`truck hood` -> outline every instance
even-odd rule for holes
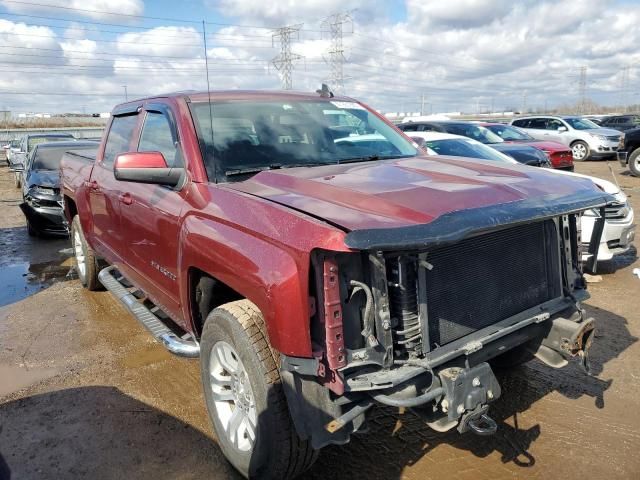
[[[295,168],[264,171],[245,181],[226,184],[224,187],[260,197],[297,210],[335,225],[346,231],[395,228],[429,224],[453,212],[468,212],[487,207],[499,207],[509,216],[509,207],[525,200],[530,209],[539,204],[541,210],[550,205],[565,205],[564,211],[570,211],[568,204],[579,198],[582,205],[574,211],[606,203],[606,194],[597,188],[590,179],[556,175],[543,169],[448,157],[435,157],[431,156],[305,168]],[[533,211],[524,215],[528,218],[537,218],[538,214]],[[492,215],[491,222],[501,221],[502,215]],[[517,216],[511,215],[510,222]]]

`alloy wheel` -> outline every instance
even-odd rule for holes
[[[80,234],[77,230],[74,233],[74,248],[77,266],[78,271],[80,276],[84,278],[86,273],[86,263],[84,251]]]
[[[587,153],[587,148],[582,144],[578,143],[572,147],[572,151],[574,159],[579,160],[580,160],[584,159]]]
[[[257,422],[257,414],[254,395],[245,369],[243,364],[234,348],[228,343],[222,341],[215,344],[212,348],[209,363],[210,386],[215,407],[215,414],[223,428],[229,442],[238,450],[244,452],[252,450],[256,438]]]

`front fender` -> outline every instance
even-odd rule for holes
[[[186,286],[181,293],[181,303],[185,306],[189,305],[188,277],[189,269],[194,267],[206,272],[256,304],[264,316],[270,343],[277,351],[291,356],[308,357],[312,355],[309,314],[308,291],[310,262],[308,253],[296,251],[289,252],[279,246],[234,227],[203,216],[189,216],[184,222],[180,237],[181,254],[179,268],[181,279],[180,284]]]

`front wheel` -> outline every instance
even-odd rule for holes
[[[206,320],[201,339],[201,374],[208,413],[221,449],[231,464],[247,478],[273,479],[288,479],[296,477],[309,468],[318,456],[307,441],[300,440],[291,420],[277,365],[277,354],[268,344],[262,316],[256,306],[247,299],[226,304],[213,310]]]
[[[574,161],[583,161],[587,160],[590,154],[590,150],[588,144],[582,141],[576,141],[571,145],[573,157]]]
[[[71,227],[71,238],[76,264],[76,268],[79,279],[84,287],[91,291],[99,290],[101,287],[98,277],[99,269],[96,255],[92,248],[88,245],[84,236],[79,218],[77,214],[73,219]]]
[[[628,161],[628,165],[631,172],[635,177],[640,177],[640,148],[636,148],[629,157]]]

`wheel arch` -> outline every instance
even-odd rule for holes
[[[270,343],[279,352],[292,356],[311,357],[310,312],[308,296],[310,260],[308,254],[289,252],[283,247],[229,225],[207,218],[193,216],[186,218],[180,235],[178,272],[181,278],[181,301],[185,318],[189,319],[194,333],[199,336],[205,317],[204,311],[233,300],[246,299],[255,304],[263,316]],[[198,301],[198,285],[205,286],[209,300],[200,305]]]

